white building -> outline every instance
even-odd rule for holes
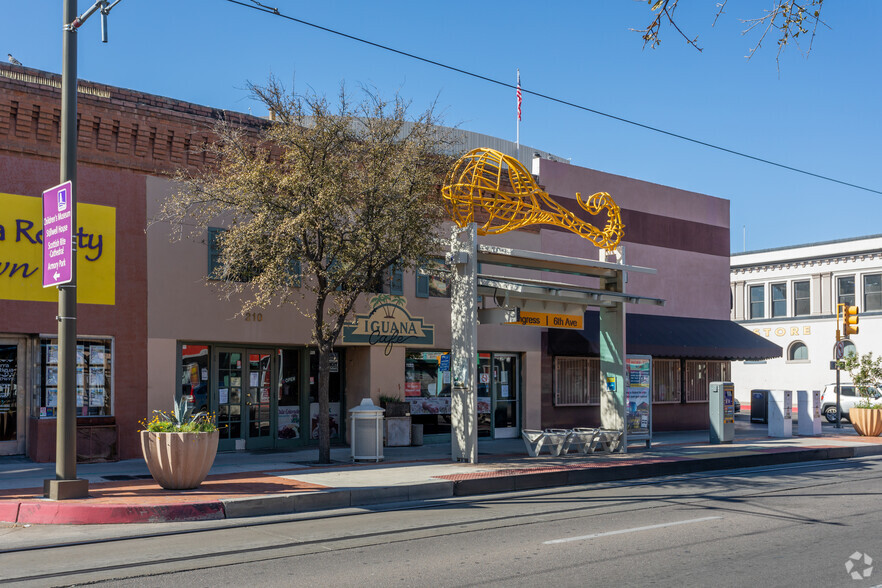
[[[851,349],[861,354],[871,351],[877,354],[882,352],[882,234],[864,237],[748,252],[731,255],[730,278],[732,293],[731,319],[783,348],[783,357],[764,361],[733,362],[733,380],[736,384],[736,396],[744,403],[749,403],[751,389],[814,390],[836,380],[831,367],[836,339],[837,303],[859,306],[859,332],[846,343],[846,354]],[[842,382],[848,381],[848,375],[843,373]]]

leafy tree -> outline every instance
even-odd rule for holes
[[[740,19],[745,26],[744,34],[757,32],[760,36],[753,48],[749,50],[748,59],[760,48],[770,32],[775,31],[778,47],[776,61],[780,61],[780,55],[788,45],[793,44],[800,48],[800,41],[808,39],[805,54],[809,53],[819,25],[827,26],[820,19],[820,14],[824,0],[806,0],[800,3],[789,0],[773,0],[771,8],[764,11],[764,15],[754,18]],[[656,48],[661,43],[660,32],[665,24],[670,25],[692,46],[699,51],[703,50],[698,44],[698,37],[691,38],[678,26],[675,14],[680,0],[647,0],[654,15],[650,24],[644,29],[636,30],[643,35],[644,47]],[[724,12],[729,0],[722,0],[717,4],[718,10],[715,22]]]
[[[882,380],[882,357],[874,357],[872,351],[860,356],[856,353],[849,354],[844,359],[839,362],[840,368],[849,372],[852,382],[864,400],[861,407],[870,407],[870,400],[875,399],[875,388]]]
[[[392,267],[408,269],[425,262],[438,250],[437,238],[444,210],[438,189],[451,160],[441,154],[449,147],[432,106],[413,120],[408,120],[409,104],[398,95],[387,101],[366,89],[360,102],[352,103],[342,87],[336,106],[317,94],[298,95],[288,92],[273,78],[266,86],[249,85],[252,92],[269,110],[271,119],[254,138],[241,127],[222,121],[216,127],[217,140],[208,148],[217,164],[200,171],[182,171],[175,175],[181,189],[164,203],[159,219],[172,222],[177,239],[194,223],[199,229],[221,222],[228,228],[217,237],[221,267],[212,278],[224,280],[220,284],[225,295],[238,294],[243,300],[242,313],[257,307],[290,303],[313,322],[312,339],[319,351],[319,462],[330,463],[328,374],[330,354],[360,294],[375,291],[379,276]]]

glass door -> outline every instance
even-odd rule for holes
[[[217,388],[218,424],[220,432],[219,450],[230,451],[237,449],[236,440],[243,439],[243,423],[242,405],[243,401],[242,384],[245,368],[242,351],[218,350],[217,367],[218,365]]]
[[[493,421],[495,438],[516,438],[519,433],[519,397],[518,356],[513,354],[493,354],[492,382],[493,390]]]
[[[0,339],[0,455],[24,454],[24,368],[24,343],[14,340]]]
[[[272,352],[268,350],[252,350],[248,352],[247,375],[247,386],[244,398],[247,427],[246,438],[246,449],[271,448],[273,443],[271,416]]]
[[[272,381],[272,352],[268,350],[219,349],[218,354],[217,404],[218,423],[221,428],[219,449],[227,451],[241,449],[256,449],[273,447],[271,399]]]

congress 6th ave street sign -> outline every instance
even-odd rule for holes
[[[43,287],[51,287],[72,282],[73,253],[73,211],[71,203],[72,185],[69,181],[43,192],[43,230],[42,234],[43,252]]]

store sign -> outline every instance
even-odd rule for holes
[[[509,324],[520,324],[526,326],[573,329],[583,329],[583,315],[569,315],[549,313],[529,312],[521,311],[520,313],[520,320]]]
[[[42,278],[44,274],[43,251],[43,203],[41,198],[0,193],[0,299],[56,302],[59,294],[52,288],[43,288]],[[77,293],[78,303],[115,305],[115,267],[116,209],[111,207],[79,203],[77,207],[77,227],[71,229],[71,239],[77,249]],[[56,238],[54,233],[49,239]]]
[[[403,297],[377,293],[370,301],[371,311],[365,315],[356,315],[355,320],[344,325],[341,340],[345,344],[385,345],[385,355],[390,355],[393,345],[422,346],[434,346],[434,325],[424,324],[422,317],[412,317],[406,309],[407,300]]]

